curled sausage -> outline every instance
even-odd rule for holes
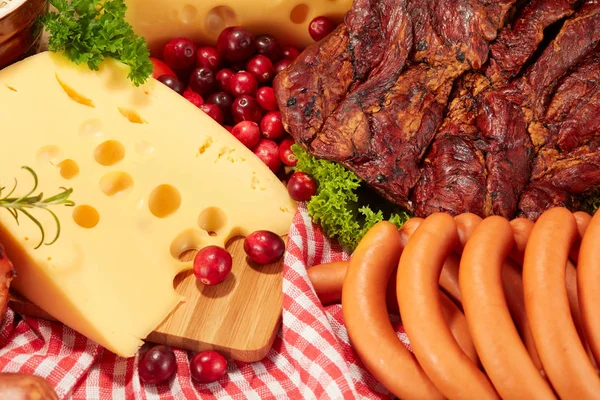
[[[342,290],[342,311],[349,336],[355,350],[366,367],[376,379],[394,395],[403,398],[443,399],[443,397],[425,373],[415,358],[398,338],[389,319],[386,307],[385,289],[391,274],[396,267],[402,251],[401,237],[395,226],[388,222],[379,222],[367,232],[352,255]]]
[[[512,250],[510,255],[519,265],[523,265],[524,254],[530,236],[534,226],[534,224],[531,220],[524,218],[518,218],[510,221],[511,226],[513,230],[515,245]]]
[[[514,244],[514,234],[510,223],[502,217],[489,217],[480,224],[466,244],[461,260],[459,280],[463,299],[463,306],[471,334],[482,363],[495,388],[503,399],[513,399],[518,400],[527,398],[546,399],[556,399],[551,388],[531,359],[526,348],[522,342],[509,311],[503,287],[502,272],[505,261]]]
[[[579,301],[583,325],[588,342],[596,362],[600,362],[600,289],[599,285],[600,279],[600,247],[597,240],[600,236],[600,213],[596,213],[588,226],[582,241],[579,254],[577,272],[577,278],[579,297]]]
[[[414,232],[420,225],[423,221],[423,218],[414,217],[414,218],[409,219],[402,227],[400,231],[402,243],[403,246],[405,246],[407,242]]]
[[[463,313],[453,301],[443,292],[439,292],[441,309],[445,321],[454,338],[461,349],[473,363],[478,364],[479,362],[479,358],[470,333],[465,315]]]
[[[462,253],[464,247],[467,242],[472,234],[482,221],[482,218],[474,214],[470,213],[464,213],[454,217],[459,237],[459,245],[457,251],[459,254]]]
[[[9,289],[12,281],[16,276],[16,271],[12,263],[8,257],[3,246],[0,243],[0,323],[3,318],[6,312],[8,304],[10,297]]]
[[[579,338],[571,316],[565,281],[567,261],[570,249],[578,234],[576,222],[571,212],[564,208],[557,207],[544,212],[535,225],[526,248],[523,269],[523,278],[526,308],[536,346],[548,377],[559,396],[566,399],[596,399],[600,390],[600,380],[586,353],[584,346]]]
[[[577,264],[579,256],[581,241],[584,236],[587,229],[592,219],[591,215],[587,213],[582,211],[578,211],[573,214],[575,218],[579,235],[578,240],[577,239],[570,251],[570,258],[574,264]]]
[[[308,275],[317,296],[323,305],[327,305],[341,302],[341,294],[343,282],[345,277],[348,264],[348,261],[338,261],[329,263],[317,265],[312,267],[307,270]]]
[[[437,213],[430,216],[425,220],[409,240],[401,257],[398,269],[397,290],[399,304],[405,330],[410,340],[414,353],[422,367],[441,392],[450,399],[459,398],[495,399],[499,398],[489,380],[473,361],[467,357],[456,342],[444,320],[440,302],[438,287],[439,276],[445,260],[455,248],[459,240],[456,225],[453,218],[447,214]]]

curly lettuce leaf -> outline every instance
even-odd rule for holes
[[[412,215],[396,207],[381,204],[381,199],[369,192],[358,176],[337,163],[317,159],[309,155],[298,145],[293,145],[292,149],[298,159],[296,170],[310,175],[318,182],[318,191],[307,204],[308,212],[314,223],[320,225],[325,234],[339,242],[347,251],[353,251],[358,243],[371,227],[380,221],[388,220],[400,228]]]

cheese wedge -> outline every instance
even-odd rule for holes
[[[41,237],[39,228],[22,214],[18,226],[8,211],[0,209],[0,242],[4,243],[18,273],[13,286],[22,294],[57,319],[120,356],[133,356],[144,339],[183,299],[173,290],[173,278],[181,271],[192,267],[192,263],[179,261],[180,253],[210,245],[222,246],[231,238],[265,228],[282,235],[287,233],[296,207],[285,187],[261,161],[223,128],[181,96],[154,79],[137,89],[126,79],[127,67],[113,60],[105,62],[97,72],[72,64],[59,55],[46,51],[0,71],[0,112],[2,147],[0,158],[0,186],[5,186],[4,195],[8,194],[15,177],[19,182],[13,197],[26,194],[33,185],[33,178],[22,166],[32,167],[40,179],[37,193],[43,192],[46,197],[59,193],[61,187],[72,188],[75,207],[51,206],[61,222],[61,233],[57,243],[36,248]],[[51,215],[43,210],[30,210],[46,228],[47,241],[57,233]]]
[[[345,14],[352,7],[352,0],[219,0],[126,0],[127,10],[126,18],[137,34],[146,38],[153,55],[161,54],[163,45],[170,39],[183,36],[192,39],[198,44],[209,45],[215,44],[220,32],[228,26],[243,26],[256,34],[271,34],[282,43],[303,48],[314,42],[309,34],[308,25],[317,16],[328,16],[338,23],[342,22]]]

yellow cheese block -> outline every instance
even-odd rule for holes
[[[171,0],[125,0],[128,7],[126,17],[136,33],[146,38],[154,55],[160,54],[165,43],[175,37],[187,37],[199,44],[215,44],[219,34],[226,26],[244,26],[256,34],[271,34],[284,44],[296,46],[302,48],[314,42],[308,32],[308,26],[311,20],[318,16],[327,16],[339,23],[343,21],[344,14],[351,9],[352,0]]]
[[[104,63],[99,72],[76,66],[61,56],[46,51],[0,71],[0,120],[1,128],[0,185],[11,188],[15,176],[19,181],[14,196],[26,194],[33,184],[32,176],[20,167],[29,165],[39,176],[38,190],[49,196],[60,192],[60,187],[72,188],[76,207],[52,206],[62,225],[61,235],[56,243],[35,249],[41,237],[39,229],[22,214],[18,226],[8,211],[0,209],[0,242],[4,243],[18,273],[13,287],[54,317],[117,354],[126,357],[134,355],[145,337],[183,300],[173,289],[173,278],[181,271],[192,267],[191,262],[179,262],[179,255],[187,250],[213,244],[223,246],[229,238],[261,229],[287,234],[296,207],[285,187],[258,158],[224,129],[185,99],[154,79],[137,89],[126,79],[127,67],[112,60]],[[47,229],[47,238],[52,238],[56,231],[51,215],[43,210],[30,210]]]

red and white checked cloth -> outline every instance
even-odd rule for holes
[[[0,371],[30,373],[47,378],[61,399],[193,399],[198,398],[241,399],[385,399],[392,397],[363,367],[350,345],[339,304],[324,308],[318,300],[307,277],[306,268],[316,264],[349,258],[338,245],[329,241],[317,227],[313,225],[303,204],[295,216],[290,232],[288,249],[285,260],[283,284],[283,325],[272,348],[264,360],[254,363],[230,362],[227,376],[217,383],[205,385],[192,381],[188,364],[192,353],[175,349],[178,365],[176,377],[168,384],[158,385],[145,384],[140,381],[137,371],[138,356],[127,359],[118,357],[62,324],[28,317],[21,318],[9,309],[0,332]],[[398,321],[394,321],[400,338],[407,345],[407,339]]]

